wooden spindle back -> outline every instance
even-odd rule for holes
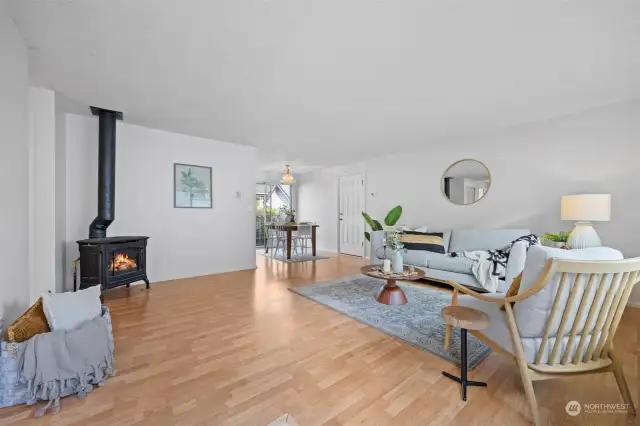
[[[555,274],[559,274],[558,284],[534,363],[529,365],[536,370],[546,372],[558,372],[563,370],[568,372],[585,371],[600,368],[604,365],[611,362],[608,356],[619,323],[634,285],[640,280],[640,258],[614,261],[582,261],[551,259],[545,270],[547,275],[541,280],[540,285],[544,286],[553,281]],[[550,354],[545,359],[546,352]]]

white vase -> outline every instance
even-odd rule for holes
[[[403,259],[400,251],[395,251],[392,258],[392,268],[394,273],[398,274],[403,272]]]
[[[581,249],[593,247],[601,247],[603,243],[590,222],[576,222],[567,242],[567,246],[571,249]]]

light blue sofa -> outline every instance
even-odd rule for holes
[[[526,229],[472,230],[448,230],[442,231],[429,229],[429,232],[443,232],[444,245],[446,253],[442,254],[425,251],[410,250],[402,253],[405,264],[424,270],[426,279],[442,282],[450,280],[478,291],[484,291],[472,273],[473,260],[463,257],[450,257],[448,253],[456,252],[505,248],[514,240],[531,232]],[[524,268],[526,257],[526,243],[518,242],[512,248],[505,273],[505,280],[499,282],[498,293],[505,293],[514,277],[518,275]],[[384,231],[371,232],[371,243],[370,260],[372,264],[381,264],[382,260],[378,258],[382,251]]]

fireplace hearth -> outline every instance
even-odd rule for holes
[[[80,256],[80,290],[100,284],[102,291],[140,281],[144,281],[148,290],[149,282],[147,276],[146,249],[148,236],[130,236],[106,237],[107,229],[115,219],[116,124],[116,120],[122,120],[124,116],[121,112],[91,107],[92,114],[98,116],[99,122],[98,132],[99,140],[98,179],[98,204],[97,215],[89,227],[89,238],[78,241]],[[74,290],[76,274],[74,269]]]

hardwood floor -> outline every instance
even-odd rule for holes
[[[459,386],[441,375],[442,369],[458,375],[457,368],[448,362],[286,290],[290,287],[358,273],[364,261],[346,256],[312,262],[287,264],[258,256],[259,269],[152,284],[150,292],[142,285],[107,293],[106,302],[113,314],[117,369],[116,376],[82,400],[72,396],[62,400],[62,412],[39,419],[31,418],[33,408],[23,406],[0,409],[0,425],[237,425],[262,426],[288,412],[303,426],[335,425],[529,425],[529,415],[517,367],[495,353],[470,373],[471,379],[488,382],[488,388],[470,388],[467,403],[460,401]],[[564,409],[570,399],[586,403],[623,403],[612,373],[597,376],[537,382],[535,386],[543,422],[550,425],[608,425],[639,424],[622,414],[583,414],[569,418]],[[615,341],[622,354],[624,368],[635,402],[639,397],[639,347],[640,311],[628,308]]]

